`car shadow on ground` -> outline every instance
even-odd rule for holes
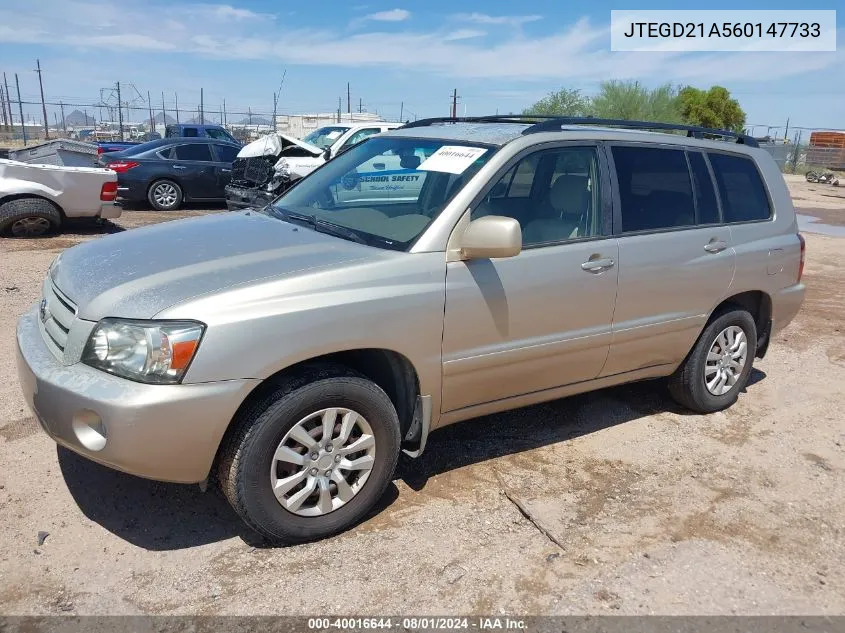
[[[107,219],[89,218],[68,218],[62,223],[61,234],[66,235],[104,235],[122,232],[126,230],[124,227],[118,225]]]
[[[646,416],[667,411],[683,415],[696,415],[675,404],[668,396],[660,381],[647,381],[569,397],[560,400],[466,421],[432,433],[424,454],[418,459],[401,458],[396,477],[415,490],[423,490],[429,477],[465,466],[565,441]],[[270,546],[242,522],[217,490],[200,491],[199,486],[156,482],[128,475],[94,463],[62,447],[57,447],[59,465],[70,494],[85,516],[117,536],[141,548],[156,551],[183,549],[236,537],[255,547]],[[367,518],[379,513],[396,501],[399,493],[395,483],[391,485]],[[765,372],[753,369],[748,386],[752,386],[765,378]]]

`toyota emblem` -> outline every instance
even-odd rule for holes
[[[42,299],[39,306],[39,311],[40,319],[42,323],[46,322],[48,316],[47,303],[47,299]]]

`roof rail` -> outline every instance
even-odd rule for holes
[[[407,128],[424,127],[440,123],[516,123],[531,124],[553,119],[557,119],[560,117],[547,115],[526,115],[516,114],[514,115],[495,115],[471,117],[439,117],[422,119],[407,123],[402,127]]]
[[[543,120],[524,130],[522,134],[528,134],[551,131],[560,131],[566,126],[587,125],[591,126],[616,127],[631,129],[654,130],[687,131],[687,137],[702,138],[709,136],[717,136],[736,139],[735,143],[744,144],[750,147],[759,147],[757,140],[752,136],[727,130],[671,123],[636,121],[587,117],[543,117]]]

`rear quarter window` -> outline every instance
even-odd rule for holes
[[[708,156],[716,181],[723,211],[724,222],[731,223],[766,220],[771,218],[772,212],[765,186],[756,165],[752,159],[740,156],[709,152]]]

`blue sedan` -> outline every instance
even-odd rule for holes
[[[206,138],[166,138],[137,145],[122,151],[100,154],[97,163],[118,173],[118,202],[123,203],[147,202],[156,210],[168,211],[177,209],[186,201],[221,201],[225,199],[224,190],[230,179],[232,163],[241,147],[237,144],[222,140]]]

